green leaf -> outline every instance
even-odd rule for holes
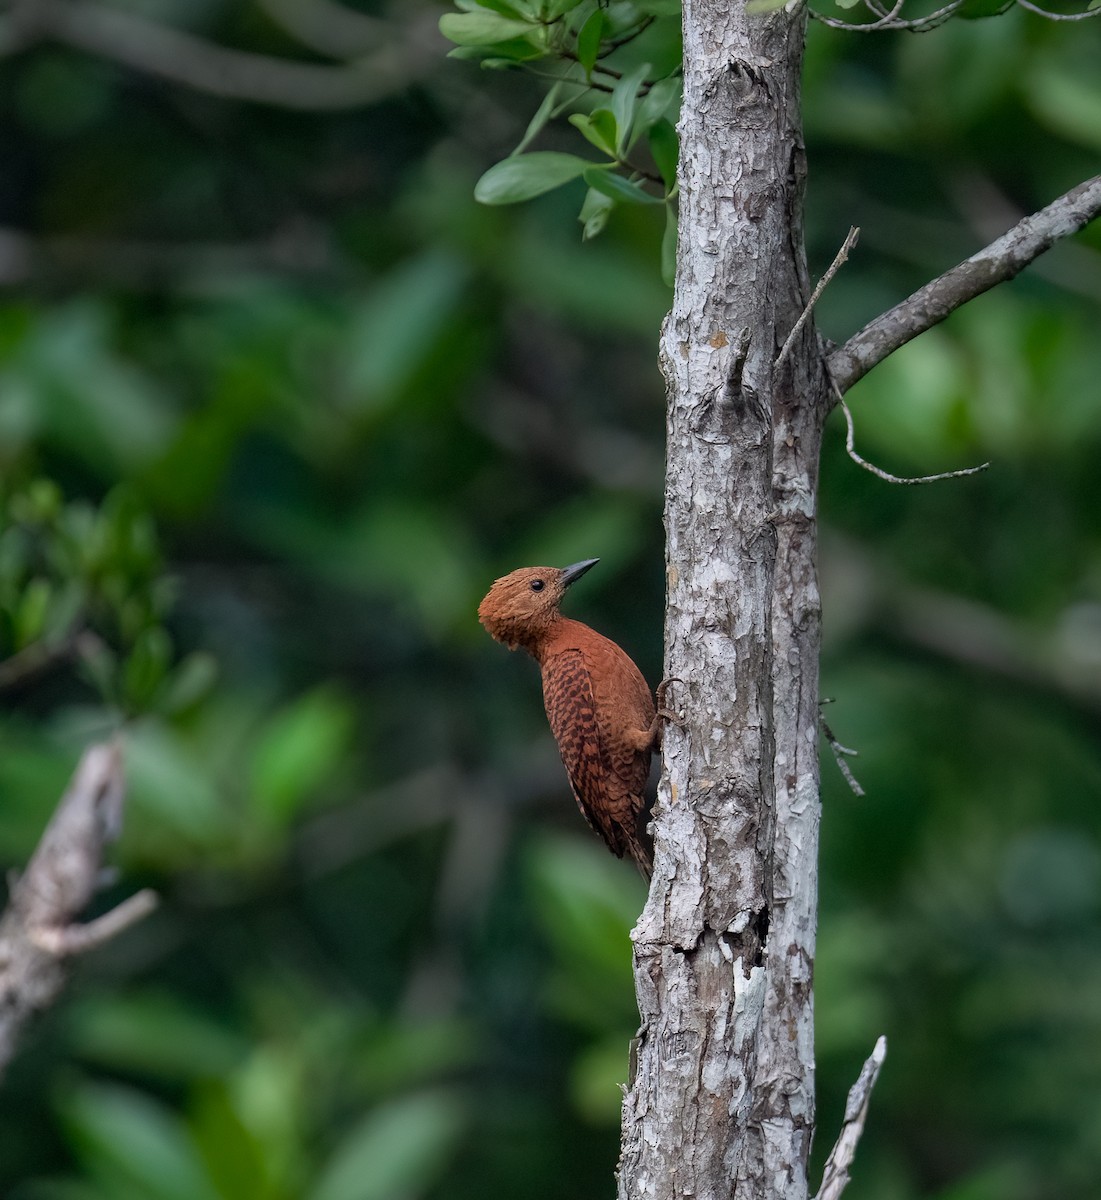
[[[555,20],[576,8],[581,4],[584,0],[544,0],[542,11],[543,18],[547,21]]]
[[[23,648],[38,639],[44,631],[47,613],[52,594],[52,588],[49,581],[40,577],[31,580],[24,590],[15,615],[15,642],[17,648]]]
[[[422,1194],[439,1176],[456,1146],[462,1123],[462,1112],[455,1098],[442,1092],[412,1095],[374,1109],[346,1136],[309,1195],[309,1200],[391,1200],[393,1196]]]
[[[746,12],[753,15],[761,15],[781,9],[790,0],[750,0],[746,5]],[[835,0],[839,7],[849,8],[854,6],[859,0]]]
[[[490,168],[479,180],[475,187],[474,196],[479,202],[489,205],[501,205],[522,202],[542,194],[580,177],[593,164],[576,156],[557,152],[543,151],[510,157]]]
[[[215,1079],[204,1082],[191,1102],[191,1130],[196,1147],[221,1195],[226,1198],[251,1197],[263,1200],[286,1194],[276,1181],[282,1165],[282,1157],[270,1153],[270,1148],[256,1131],[246,1124],[236,1102],[232,1087],[225,1079]]]
[[[615,202],[610,196],[594,188],[590,187],[587,193],[578,217],[583,226],[582,240],[589,240],[595,237],[604,229]]]
[[[663,119],[658,121],[650,128],[648,137],[652,156],[665,183],[667,193],[676,186],[679,143],[675,127],[667,120]]]
[[[78,670],[80,675],[88,681],[104,700],[113,703],[117,698],[119,669],[117,656],[102,640],[96,638],[81,646]]]
[[[481,9],[488,9],[503,16],[520,19],[529,18],[534,18],[536,6],[528,0],[479,0],[466,0],[456,5],[468,12],[477,12]]]
[[[210,692],[218,676],[217,660],[209,653],[198,651],[187,656],[167,677],[156,699],[155,706],[159,712],[169,715],[176,715],[194,706]]]
[[[552,116],[562,87],[561,82],[556,82],[546,94],[529,123],[521,140],[512,152],[513,156],[522,154],[543,129]]]
[[[490,46],[532,33],[539,28],[536,24],[514,19],[489,12],[445,13],[439,20],[440,31],[446,38],[460,46]]]
[[[31,482],[21,496],[13,497],[12,512],[16,519],[45,524],[53,521],[59,516],[63,506],[61,490],[53,480],[39,478]]]
[[[662,204],[662,200],[644,191],[640,185],[610,171],[602,169],[598,166],[592,166],[583,173],[584,180],[591,187],[616,201],[645,205]]]
[[[148,1200],[219,1200],[179,1117],[162,1104],[137,1091],[117,1085],[82,1085],[67,1088],[60,1105],[79,1155],[91,1173],[117,1195],[140,1195]]]
[[[224,786],[217,776],[217,766],[206,751],[189,745],[163,720],[139,723],[126,743],[126,763],[131,792],[127,802],[135,820],[127,820],[127,836],[142,836],[141,853],[176,865],[197,847],[216,846],[228,837],[228,826],[232,816],[223,799]],[[224,729],[228,722],[224,715],[218,719]]]
[[[616,153],[622,159],[633,139],[632,135],[636,110],[638,106],[638,92],[651,68],[650,64],[642,63],[624,75],[615,85],[611,98],[611,109],[616,121],[617,135]]]
[[[680,16],[681,6],[680,0],[635,0],[635,6],[639,12],[648,15],[663,17],[669,17]]]
[[[466,268],[457,258],[438,250],[407,258],[376,283],[367,302],[349,315],[345,371],[341,399],[346,409],[363,414],[383,413],[412,387],[424,363],[427,351],[444,335],[455,319],[467,280]]]
[[[599,55],[605,21],[604,10],[598,7],[586,20],[578,33],[577,46],[577,59],[588,75],[590,75]]]
[[[666,225],[662,241],[661,252],[661,268],[663,281],[671,287],[675,284],[678,227],[676,207],[672,204],[667,204]]]
[[[132,709],[139,711],[143,710],[165,677],[173,652],[171,640],[163,628],[156,626],[143,630],[138,636],[123,669],[123,685],[125,698]]]
[[[542,58],[545,54],[544,49],[533,45],[530,41],[518,39],[493,45],[491,55],[485,56],[485,47],[457,47],[448,53],[447,57],[462,58],[478,61],[481,68],[485,70],[497,70],[512,69],[526,62]]]
[[[569,118],[569,122],[576,127],[589,142],[612,159],[616,159],[616,127],[614,115],[607,109],[599,109],[590,114],[572,114]]]
[[[243,1034],[239,1035],[204,1011],[192,1006],[171,992],[146,990],[134,994],[87,996],[74,1008],[71,1018],[71,1037],[80,1057],[115,1071],[138,1072],[174,1081],[225,1075],[247,1058],[251,1046]]]
[[[636,129],[640,132],[646,131],[655,123],[664,118],[675,118],[676,113],[669,111],[678,103],[682,87],[681,80],[671,77],[656,81],[639,104],[636,116]]]
[[[87,593],[83,581],[70,576],[54,587],[48,609],[44,631],[44,635],[47,640],[59,640],[74,630],[86,601]]]
[[[297,814],[304,804],[334,771],[346,748],[352,731],[353,715],[348,703],[330,690],[322,688],[310,693],[276,716],[269,722],[254,752],[251,769],[252,794],[258,811],[275,824],[282,825]]]

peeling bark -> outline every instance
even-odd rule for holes
[[[827,380],[816,335],[808,321],[779,365],[775,363],[809,296],[800,220],[804,173],[799,88],[805,12],[747,16],[741,4],[691,0],[685,6],[685,93],[680,126],[680,245],[674,304],[663,331],[661,355],[668,391],[666,674],[687,682],[673,694],[687,727],[666,731],[664,778],[655,815],[656,865],[648,903],[634,931],[635,973],[641,1018],[636,1074],[624,1098],[619,1198],[805,1197],[814,1102],[812,993],[818,828],[817,671],[820,620],[815,560],[815,492],[821,425],[828,408]]]

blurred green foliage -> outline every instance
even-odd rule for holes
[[[11,1200],[339,1200],[610,1195],[618,1106],[634,1022],[628,934],[643,885],[583,828],[545,726],[534,668],[485,638],[473,613],[491,578],[521,563],[603,559],[570,608],[620,640],[656,681],[661,659],[663,391],[654,346],[669,294],[660,278],[664,205],[617,205],[598,240],[582,244],[573,219],[588,194],[582,178],[511,208],[475,203],[474,183],[522,141],[546,94],[542,80],[447,61],[442,38],[414,82],[364,107],[322,112],[229,100],[52,40],[14,45],[0,82],[0,449],[4,476],[0,566],[0,845],[6,865],[26,860],[84,742],[124,722],[131,796],[109,904],[142,883],[163,893],[161,911],[83,963],[62,1003],[36,1025],[0,1091],[0,1193]],[[821,1162],[862,1059],[882,1031],[891,1045],[849,1191],[854,1200],[1087,1200],[1101,1175],[1101,483],[1100,229],[1093,228],[897,354],[851,393],[858,449],[890,471],[921,474],[993,459],[985,475],[926,488],[891,488],[848,461],[842,426],[827,429],[822,484],[825,692],[838,698],[828,715],[868,796],[853,798],[827,755],[817,994]],[[924,37],[810,31],[805,91],[810,177],[806,233],[813,272],[824,270],[851,223],[862,242],[820,302],[819,325],[836,340],[1097,168],[1101,23],[1051,24],[1015,8],[995,21],[953,22]],[[158,1],[125,9],[241,51],[321,61],[277,23],[289,6]],[[524,151],[576,154],[578,129],[547,122]],[[385,28],[427,16],[412,4],[376,14]],[[614,136],[594,109],[588,132]],[[10,670],[34,646],[43,661]]]

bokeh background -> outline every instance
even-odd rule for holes
[[[0,675],[0,862],[25,862],[82,746],[126,722],[131,798],[108,905],[144,884],[162,892],[159,913],[82,963],[64,1000],[33,1028],[0,1093],[0,1194],[11,1200],[579,1200],[611,1195],[627,1042],[635,1026],[627,934],[644,898],[642,882],[583,828],[547,732],[534,667],[486,638],[474,610],[491,579],[516,565],[601,557],[569,608],[619,640],[655,682],[661,673],[663,401],[655,338],[670,297],[659,275],[661,211],[618,209],[604,236],[582,245],[576,221],[580,184],[510,210],[476,206],[472,183],[517,142],[542,93],[540,80],[448,59],[432,5],[122,0],[109,11],[193,34],[150,66],[157,39],[79,3],[44,36],[14,4],[0,12],[0,458],[6,507],[0,553],[4,654],[47,642],[44,662]],[[891,1044],[849,1193],[853,1200],[1086,1200],[1101,1185],[1101,232],[1094,227],[896,355],[850,393],[859,451],[895,474],[918,475],[992,460],[986,474],[927,487],[888,486],[849,461],[836,415],[826,433],[821,500],[827,714],[867,795],[854,796],[826,751],[817,1010],[820,1163],[839,1126],[845,1093],[880,1032]],[[1101,20],[1057,24],[1017,9],[917,36],[811,30],[806,79],[809,257],[820,275],[853,223],[862,241],[819,305],[819,327],[836,340],[1082,179],[1101,162]],[[322,76],[273,77],[269,103],[237,94],[242,59],[218,59],[214,46],[322,67]],[[388,67],[362,96],[344,93],[340,62],[381,50]],[[579,151],[568,127],[539,145]]]

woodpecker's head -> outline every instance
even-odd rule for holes
[[[492,637],[513,649],[534,647],[556,622],[560,602],[569,586],[600,560],[591,558],[564,568],[538,567],[521,568],[495,581],[478,608],[479,620]]]

